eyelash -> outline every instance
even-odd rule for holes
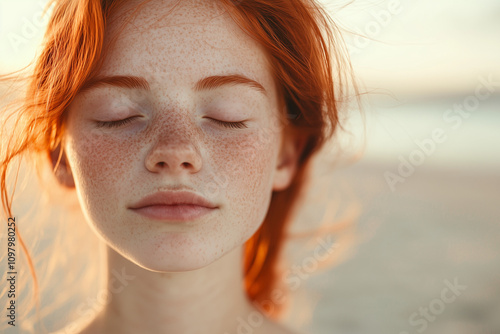
[[[126,124],[133,120],[133,119],[137,117],[138,116],[133,116],[135,117],[130,117],[122,120],[114,121],[97,121],[97,127],[107,127],[109,128],[118,127]]]
[[[130,117],[122,120],[114,121],[97,121],[97,126],[100,127],[109,127],[107,128],[119,127],[128,123],[138,116],[133,116],[135,117]],[[226,122],[211,118],[209,119],[222,126],[227,128],[238,129],[248,128],[248,126],[243,121],[237,122]]]
[[[209,119],[220,125],[227,128],[238,129],[248,128],[248,126],[243,121],[237,122],[226,122],[211,118]]]

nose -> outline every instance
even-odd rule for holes
[[[195,173],[200,170],[202,163],[201,157],[196,148],[191,143],[175,141],[171,143],[158,143],[148,155],[145,162],[146,168],[150,171],[154,173],[171,172],[169,173],[177,174],[185,172],[191,173]]]

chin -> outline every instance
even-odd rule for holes
[[[156,258],[152,257],[131,259],[135,264],[145,269],[150,271],[162,273],[185,272],[201,269],[205,267],[219,259],[215,257],[213,258],[202,258],[204,259],[196,258],[180,257],[176,258],[169,256],[166,258],[164,256]]]
[[[154,272],[163,273],[185,272],[192,271],[200,269],[204,267],[209,264],[197,262],[175,261],[168,261],[162,260],[154,261],[154,259],[147,259],[147,261],[141,261],[141,259],[135,259],[131,261],[140,267],[146,270]]]

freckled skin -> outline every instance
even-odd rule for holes
[[[275,126],[278,113],[278,99],[266,54],[259,45],[242,32],[230,18],[213,1],[184,1],[168,16],[169,1],[152,1],[143,7],[131,25],[127,25],[106,57],[100,75],[131,75],[144,77],[149,83],[151,90],[145,91],[105,86],[78,95],[68,110],[65,149],[83,212],[92,227],[111,249],[122,257],[144,269],[155,272],[183,272],[204,268],[244,244],[260,226],[267,212],[273,189],[283,189],[291,178],[289,170],[277,168],[280,163],[281,133]],[[146,218],[127,208],[149,194],[178,186],[190,187],[220,207],[215,211],[194,221],[178,223],[163,222]],[[267,96],[245,85],[230,85],[212,90],[195,92],[193,86],[201,78],[212,75],[225,75],[241,73],[261,83],[267,91]],[[232,122],[247,120],[248,128],[240,129],[225,128],[206,117]],[[114,121],[140,115],[127,124],[112,128],[98,127],[95,121]],[[106,32],[107,37],[113,36],[119,28],[118,24],[111,24]],[[120,13],[136,5],[137,1],[130,1]],[[239,266],[227,270],[241,271]]]
[[[147,17],[155,7],[154,3],[138,16],[136,23],[144,19],[147,23],[127,26],[106,59],[101,75],[135,75],[144,77],[150,82],[151,92],[132,92],[128,89],[109,87],[94,90],[77,97],[70,107],[66,149],[84,211],[90,221],[105,240],[115,249],[139,265],[153,270],[164,271],[190,270],[210,263],[249,238],[260,225],[268,209],[280,144],[280,133],[267,131],[264,140],[259,139],[259,132],[271,126],[277,111],[277,97],[263,50],[244,34],[233,29],[233,34],[227,37],[225,25],[234,25],[230,18],[207,20],[210,26],[181,23],[183,15],[178,15],[171,27],[167,22],[153,22]],[[219,205],[218,211],[193,223],[171,224],[150,220],[130,211],[127,207],[148,195],[160,190],[166,190],[176,185],[186,185]],[[203,76],[236,73],[242,73],[262,83],[268,93],[268,97],[246,86],[229,86],[210,91],[193,92],[193,84]],[[250,117],[247,129],[227,129],[202,117],[211,113],[210,106],[221,107],[237,121]],[[146,116],[115,129],[97,128],[91,121],[105,119],[113,120],[126,118],[138,113]],[[223,37],[232,48],[215,48],[205,41],[219,41]],[[117,111],[117,100],[122,101],[123,106]],[[132,110],[134,105],[139,105],[140,111]]]

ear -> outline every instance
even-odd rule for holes
[[[280,155],[278,159],[273,182],[273,191],[281,191],[286,189],[291,183],[296,173],[298,166],[298,160],[304,148],[306,141],[305,136],[291,135],[284,135]]]
[[[74,188],[75,185],[71,169],[68,163],[66,154],[65,154],[64,150],[61,155],[61,144],[59,144],[56,149],[50,152],[50,158],[52,166],[52,169],[56,178],[61,185],[68,188]]]

